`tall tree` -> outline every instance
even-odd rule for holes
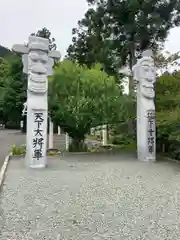
[[[99,62],[100,62],[107,73],[111,75],[116,75],[117,71],[116,70],[116,65],[114,60],[114,56],[111,47],[112,43],[108,40],[110,39],[106,39],[101,35],[105,34],[104,25],[102,20],[104,12],[104,10],[98,12],[91,7],[86,13],[84,18],[80,21],[78,21],[78,28],[74,28],[72,31],[73,36],[72,41],[73,42],[69,47],[67,51],[67,58],[73,60],[77,60],[81,64],[85,64],[90,67]]]
[[[105,65],[105,69],[111,67],[114,71],[118,71],[121,66],[128,65],[131,70],[137,58],[143,50],[150,47],[156,49],[164,42],[171,28],[180,24],[180,0],[148,0],[150,1],[142,0],[125,0],[121,1],[117,0],[86,0],[92,7],[87,12],[82,20],[78,22],[78,28],[73,30],[73,42],[68,49],[68,54],[69,58],[74,59],[81,63],[89,63],[90,66],[97,61],[101,62]],[[129,86],[131,91],[133,86]]]
[[[37,36],[48,39],[50,44],[49,46],[50,50],[56,50],[57,47],[55,41],[55,37],[54,39],[51,35],[51,32],[46,28],[45,27],[43,28],[42,29],[37,31],[37,33],[33,33],[30,35],[35,36]]]
[[[11,122],[15,127],[19,126],[19,124],[21,117],[23,106],[23,104],[26,100],[26,78],[24,78],[24,74],[22,72],[22,64],[21,57],[15,56],[11,59],[10,66],[10,70],[4,82],[3,89],[3,99],[0,99],[3,101],[3,105],[1,109],[3,113],[3,115],[5,122]]]
[[[10,65],[8,61],[3,58],[0,57],[0,120],[1,122],[5,122],[4,119],[4,111],[5,107],[4,109],[5,101],[6,87],[8,79],[8,78],[10,71]]]

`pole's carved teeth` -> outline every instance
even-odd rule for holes
[[[47,76],[44,74],[41,75],[35,74],[31,72],[28,85],[28,88],[30,91],[42,93],[47,91]]]
[[[46,81],[46,79],[31,79],[32,82],[39,83],[39,84],[47,82]]]

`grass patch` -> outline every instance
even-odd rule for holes
[[[117,148],[124,150],[136,150],[137,149],[137,145],[135,144],[130,144],[126,145],[114,145],[116,147],[117,146]]]
[[[11,147],[11,151],[13,156],[20,156],[25,155],[26,151],[26,144],[23,144],[19,146],[16,146],[14,143]]]
[[[62,152],[57,149],[48,149],[47,151],[47,155],[50,156],[56,156],[62,154],[60,153]]]
[[[11,147],[11,151],[13,156],[24,156],[26,153],[26,144],[23,144],[19,146],[16,146],[14,143]],[[57,149],[48,149],[47,151],[47,155],[50,156],[55,156],[60,154],[61,152]]]

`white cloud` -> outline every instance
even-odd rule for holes
[[[64,0],[66,1],[54,0],[49,1],[43,0],[0,0],[0,32],[1,30],[0,39],[0,45],[7,46],[5,47],[11,48],[13,44],[18,43],[22,43],[27,42],[28,36],[33,32],[35,32],[43,27],[47,27],[52,33],[52,36],[55,37],[58,47],[62,55],[65,55],[66,49],[71,42],[72,34],[71,35],[72,28],[77,26],[77,21],[82,18],[87,8],[87,4],[85,0]]]

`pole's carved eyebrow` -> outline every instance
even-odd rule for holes
[[[34,53],[29,53],[29,55],[32,59],[35,58],[35,59],[40,57],[39,56],[37,53],[33,52]]]
[[[143,67],[150,67],[150,65],[148,64],[142,64]]]

